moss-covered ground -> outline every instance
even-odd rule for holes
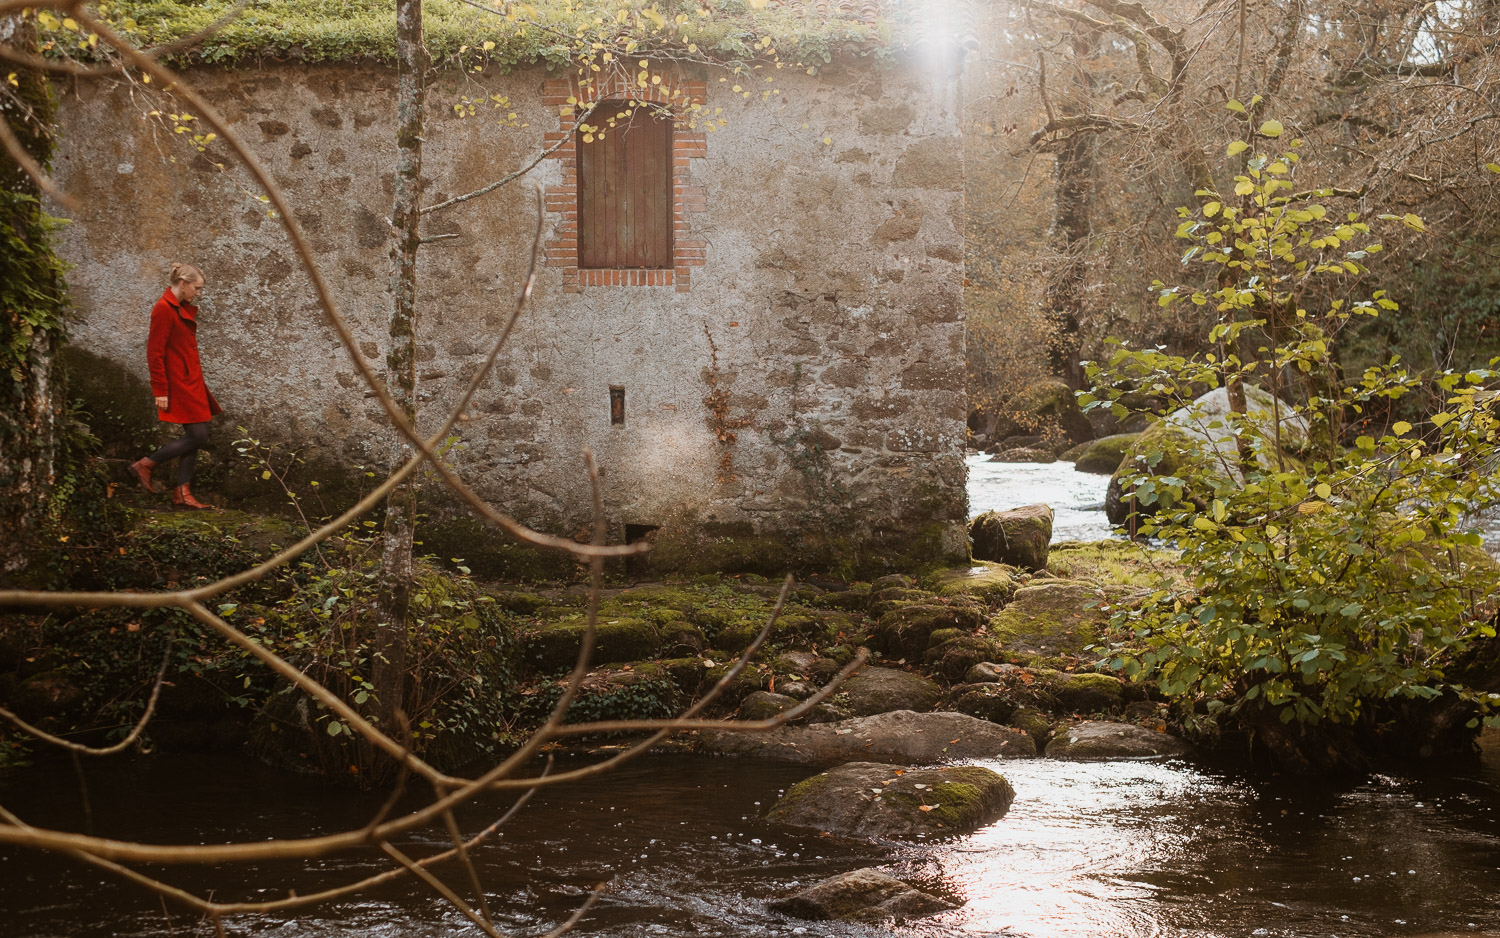
[[[1052,552],[1051,577],[985,563],[863,582],[795,583],[760,652],[727,687],[712,713],[728,716],[753,691],[820,687],[863,646],[872,650],[872,665],[922,673],[945,689],[939,708],[953,705],[980,662],[1011,662],[1077,672],[1090,670],[1092,631],[1071,634],[1066,649],[1053,645],[1063,618],[1098,624],[1100,599],[1137,593],[1174,572],[1171,555],[1131,544],[1061,544]],[[161,726],[171,745],[192,748],[209,735],[225,746],[250,737],[265,757],[286,765],[342,758],[325,744],[334,737],[326,712],[296,717],[327,737],[311,747],[305,734],[280,740],[257,729],[258,721],[287,722],[281,684],[263,668],[178,611],[104,609],[9,613],[0,618],[0,704],[21,701],[48,727],[107,741],[138,714],[164,650],[170,649],[173,690]],[[556,579],[510,582],[482,579],[448,556],[420,562],[414,644],[422,653],[410,692],[427,710],[419,733],[424,750],[447,763],[501,746],[546,716],[577,656],[587,626],[587,592],[574,565]],[[573,720],[671,716],[716,685],[770,621],[782,582],[754,574],[707,574],[652,582],[609,581],[600,597],[594,653]],[[257,564],[307,533],[305,523],[239,511],[172,512],[156,497],[117,484],[64,532],[42,577],[51,588],[157,591],[202,585]],[[355,698],[368,691],[368,651],[354,636],[369,617],[379,546],[373,530],[363,527],[330,540],[210,603],[234,624]],[[1100,674],[1074,681],[1070,695],[998,692],[1006,698],[985,712],[1025,723],[1040,740],[1070,712],[1059,700],[1085,701],[1082,710],[1109,710],[1122,700],[1115,676]],[[1055,593],[1061,606],[1031,606],[1027,597]],[[824,704],[824,718],[839,719],[842,697]],[[1032,670],[1039,689],[1056,680]]]

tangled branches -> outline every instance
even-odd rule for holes
[[[162,65],[158,54],[136,48],[76,0],[43,4],[115,53],[113,64],[100,66],[42,59],[3,45],[0,55],[24,67],[73,77],[132,72],[174,96],[228,147],[264,193],[305,269],[324,318],[411,455],[348,510],[257,565],[201,586],[153,593],[0,591],[0,606],[157,608],[183,610],[224,641],[254,658],[334,714],[350,732],[400,767],[390,799],[364,826],[321,836],[235,843],[162,845],[118,840],[39,827],[0,806],[0,844],[57,852],[122,878],[203,915],[222,933],[225,916],[288,911],[326,902],[406,876],[416,877],[488,935],[498,936],[470,851],[493,835],[538,789],[604,773],[675,733],[723,725],[701,718],[704,711],[740,674],[770,634],[792,584],[789,576],[777,605],[757,637],[707,694],[674,719],[564,723],[582,686],[592,656],[605,560],[643,553],[646,544],[606,545],[601,476],[590,452],[582,454],[593,491],[593,538],[586,544],[536,531],[492,506],[440,459],[436,448],[464,414],[510,336],[534,289],[543,219],[540,189],[530,265],[513,309],[475,376],[433,434],[420,436],[411,415],[366,362],[306,240],[296,208],[226,120],[187,79]],[[269,575],[361,519],[425,464],[483,520],[523,543],[565,553],[588,565],[590,585],[586,622],[578,655],[558,700],[543,724],[509,756],[481,774],[465,778],[441,771],[415,753],[403,729],[403,715],[377,723],[329,688],[213,611],[208,602]],[[375,846],[391,860],[390,867],[358,881],[312,893],[259,902],[226,902],[199,896],[136,868],[142,864],[179,865],[315,859]],[[643,734],[643,738],[597,763],[560,772],[533,769],[545,745],[571,737],[605,732]],[[517,793],[510,810],[479,831],[464,833],[454,815],[455,808],[494,790]],[[85,747],[46,734],[1,709],[0,715],[44,742],[62,746],[76,756],[116,753],[138,738],[154,715],[157,693],[126,740],[104,749]],[[392,842],[399,835],[436,824],[446,829],[452,848],[427,856],[411,857]],[[864,663],[860,654],[818,694],[773,719],[735,725],[744,730],[767,729],[799,717],[831,695],[843,678]],[[0,140],[43,191],[57,191],[0,122],[8,132]],[[412,779],[427,783],[433,796],[419,808],[395,814],[401,796]],[[462,868],[474,905],[436,872],[442,864],[455,862]],[[38,5],[33,0],[0,2],[0,23]],[[598,895],[597,891],[551,934],[561,934],[586,913]]]

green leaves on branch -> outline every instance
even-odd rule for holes
[[[1179,208],[1185,284],[1154,283],[1161,308],[1189,302],[1213,314],[1208,350],[1190,356],[1117,345],[1106,360],[1086,366],[1093,388],[1079,399],[1086,410],[1169,412],[1127,455],[1132,469],[1121,478],[1122,498],[1136,507],[1139,533],[1176,546],[1194,581],[1186,591],[1164,588],[1142,606],[1115,614],[1116,640],[1104,662],[1216,717],[1235,714],[1248,705],[1271,708],[1282,722],[1358,723],[1389,699],[1457,694],[1490,713],[1497,702],[1458,685],[1450,672],[1473,643],[1495,637],[1488,619],[1500,597],[1500,565],[1482,549],[1473,514],[1500,506],[1500,408],[1496,367],[1418,375],[1396,359],[1353,376],[1340,373],[1335,345],[1344,323],[1398,308],[1383,290],[1359,294],[1366,261],[1381,250],[1367,216],[1321,206],[1317,190],[1293,195],[1301,141],[1290,140],[1284,152],[1248,158],[1231,194],[1199,189],[1200,209]],[[1392,401],[1419,391],[1435,401],[1425,421],[1381,423]],[[1239,386],[1252,406],[1208,408],[1196,402],[1207,390]],[[1375,218],[1425,232],[1419,216],[1385,214]],[[1283,126],[1267,120],[1259,135],[1279,138]],[[1241,155],[1250,145],[1237,140],[1225,152]]]

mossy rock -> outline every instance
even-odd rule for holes
[[[912,587],[889,587],[878,591],[872,590],[867,607],[867,614],[874,619],[878,619],[890,611],[904,605],[934,601],[936,597],[930,592]]]
[[[868,716],[900,710],[919,712],[930,712],[941,697],[941,689],[933,681],[920,675],[889,668],[866,667],[842,684],[837,695],[842,707],[854,716]]]
[[[750,645],[765,627],[765,619],[742,619],[720,627],[712,639],[711,646],[720,652],[737,655]]]
[[[785,695],[767,691],[756,691],[749,694],[741,701],[737,714],[738,719],[748,721],[758,721],[771,719],[798,705],[799,701],[794,698]]]
[[[683,694],[690,697],[696,696],[700,688],[704,685],[707,669],[704,664],[705,658],[694,656],[663,659],[658,662],[666,674]]]
[[[766,904],[773,911],[809,920],[844,920],[877,923],[893,918],[903,920],[953,909],[955,905],[947,900],[923,891],[872,868],[865,868],[837,875]]]
[[[936,570],[924,578],[923,586],[939,597],[953,597],[966,596],[986,605],[998,606],[1010,601],[1016,589],[1015,568],[1005,564],[988,561],[975,561],[972,566]]]
[[[628,662],[651,657],[661,649],[662,637],[651,623],[642,619],[602,619],[598,620],[592,664]],[[547,673],[570,668],[576,660],[587,625],[582,618],[571,618],[539,627],[525,635],[525,660],[540,672]]]
[[[1038,751],[1042,751],[1051,739],[1058,723],[1044,711],[1028,705],[1018,705],[1008,721],[1008,725],[1024,732],[1035,742]]]
[[[1002,775],[980,766],[948,766],[933,768],[899,767],[854,761],[793,785],[768,813],[767,819],[774,823],[874,841],[909,841],[944,838],[968,833],[1003,816],[1014,799],[1014,791]]]
[[[958,628],[944,628],[933,631],[928,638],[928,649],[941,645],[959,637],[969,634],[966,630]]]
[[[1126,453],[1142,434],[1136,433],[1123,433],[1100,438],[1086,445],[1081,452],[1071,457],[1076,471],[1094,474],[1111,475],[1120,467]],[[1069,454],[1064,454],[1064,459],[1069,459]]]
[[[1061,452],[1058,457],[1058,461],[1070,462],[1074,462],[1086,452],[1093,445],[1092,441],[1075,444]]]
[[[658,661],[636,661],[624,663],[605,665],[598,669],[590,678],[601,679],[611,685],[624,687],[667,680],[671,680],[671,676],[665,667]]]
[[[1090,542],[1062,542],[1053,544],[1049,553],[1048,570],[1058,578],[1083,583],[1103,589],[1113,602],[1117,601],[1117,593],[1156,589],[1168,583],[1173,588],[1185,588],[1188,583],[1187,573],[1176,551],[1155,548],[1123,539]]]
[[[1076,712],[1107,712],[1118,711],[1124,704],[1123,694],[1124,686],[1118,678],[1105,674],[1086,672],[1084,673],[1063,673],[1056,682],[1053,693],[1062,708]]]
[[[1048,449],[1024,447],[1002,450],[992,455],[989,462],[1050,464],[1059,460],[1056,453]]]
[[[773,676],[770,671],[752,662],[735,678],[729,684],[717,700],[717,704],[722,707],[734,707],[750,694],[757,691],[769,690]],[[705,691],[715,685],[726,675],[734,662],[724,663],[716,661],[715,666],[705,669],[703,687]]]
[[[22,718],[33,723],[45,723],[51,719],[68,713],[84,701],[86,694],[65,671],[57,670],[39,673],[20,681],[10,696],[8,707]]]
[[[993,439],[1001,440],[1024,433],[1034,433],[1050,426],[1059,427],[1069,439],[1075,442],[1082,442],[1093,438],[1093,429],[1077,402],[1073,389],[1064,381],[1057,379],[1044,379],[1030,385],[1011,397],[1000,406],[990,435]]]
[[[998,655],[1000,650],[998,643],[992,637],[966,632],[959,632],[933,645],[923,654],[923,661],[933,672],[950,681],[960,680],[972,667],[981,662],[990,660]]]
[[[933,631],[952,628],[967,632],[977,628],[984,622],[984,613],[976,606],[966,604],[930,605],[904,605],[885,613],[871,631],[870,644],[872,648],[894,658],[918,659],[927,649]]]
[[[826,592],[817,597],[811,604],[823,607],[853,612],[863,612],[867,610],[870,600],[870,591],[868,587],[863,588],[855,587],[848,590]]]
[[[778,655],[770,661],[771,670],[778,676],[793,676],[804,677],[812,674],[818,655],[810,651],[802,650],[793,650]]]
[[[777,643],[791,643],[799,645],[821,644],[831,639],[835,633],[837,627],[831,627],[828,619],[822,617],[803,615],[784,615],[777,618],[773,634]]]
[[[520,615],[535,615],[551,604],[550,600],[534,593],[515,590],[507,590],[489,594],[499,608]]]
[[[1089,646],[1096,644],[1107,617],[1099,608],[1103,600],[1098,589],[1078,582],[1048,580],[1021,588],[1008,606],[990,620],[990,631],[1011,659],[1023,662],[1049,663],[1063,661],[1081,656]]]
[[[676,655],[700,653],[708,644],[706,637],[699,627],[683,620],[678,620],[667,623],[659,630],[662,640],[662,653]]]
[[[1017,705],[1011,694],[1004,688],[997,685],[989,684],[970,687],[953,700],[952,710],[1002,725],[1008,724],[1017,710]]]
[[[1181,755],[1189,750],[1188,745],[1176,737],[1133,724],[1098,721],[1089,721],[1066,727],[1059,731],[1048,746],[1047,757],[1081,761],[1090,760],[1130,759],[1147,757]]]
[[[1054,514],[1049,505],[1035,504],[1004,511],[991,511],[982,513],[970,522],[969,529],[974,559],[1007,564],[1029,570],[1038,571],[1046,568],[1053,527]]]

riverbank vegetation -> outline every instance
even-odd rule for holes
[[[1203,710],[1207,721],[1221,719],[1251,728],[1281,761],[1307,770],[1365,764],[1371,746],[1354,740],[1356,730],[1396,748],[1446,749],[1444,738],[1495,718],[1500,696],[1464,685],[1471,656],[1493,657],[1497,609],[1496,563],[1485,554],[1473,520],[1499,503],[1500,426],[1491,367],[1417,374],[1396,358],[1346,377],[1330,345],[1353,324],[1395,314],[1399,308],[1384,290],[1362,286],[1367,261],[1380,253],[1375,225],[1425,228],[1419,216],[1330,211],[1325,190],[1299,188],[1302,140],[1285,141],[1281,122],[1270,119],[1227,150],[1248,155],[1232,191],[1201,190],[1202,207],[1180,210],[1185,283],[1153,285],[1163,310],[1183,303],[1215,311],[1211,350],[1188,356],[1122,346],[1089,370],[1095,389],[1080,396],[1087,407],[1129,411],[1123,401],[1143,388],[1164,402],[1174,433],[1145,433],[1122,461],[1120,485],[1136,510],[1128,521],[1139,534],[1177,545],[1194,582],[1115,619],[1142,643],[1110,659],[1112,665],[1155,681],[1162,692]],[[1425,387],[1441,392],[1441,406],[1419,425],[1380,419]],[[1267,402],[1251,409],[1245,395],[1258,385]],[[1219,387],[1226,407],[1204,406]]]

